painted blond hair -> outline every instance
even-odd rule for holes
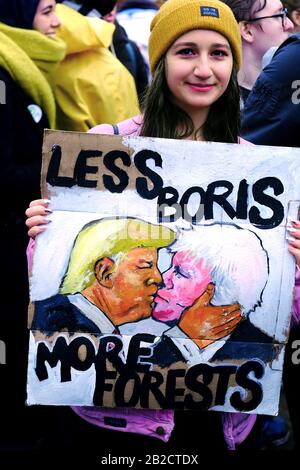
[[[109,257],[115,261],[117,265],[126,255],[130,250],[141,247],[161,248],[169,245],[175,240],[175,234],[173,230],[161,225],[152,224],[136,218],[117,218],[98,219],[87,224],[83,228],[78,234],[75,240],[69,261],[68,267],[60,288],[60,293],[65,294],[71,294],[80,292],[91,285],[95,281],[94,268],[97,261],[105,257]]]

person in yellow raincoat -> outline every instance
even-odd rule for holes
[[[107,122],[114,124],[135,115],[139,112],[137,93],[133,77],[115,56],[108,49],[111,42],[115,26],[95,17],[85,17],[74,10],[62,4],[58,4],[56,11],[62,25],[58,29],[58,36],[65,41],[67,48],[66,58],[62,61],[51,78],[51,82],[56,100],[57,110],[57,118],[56,127],[63,130],[86,131],[95,125]]]

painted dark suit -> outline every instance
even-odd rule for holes
[[[67,331],[70,333],[79,332],[95,334],[108,333],[114,333],[115,327],[110,321],[105,314],[92,304],[80,294],[76,294],[72,296],[59,294],[44,300],[35,302],[35,313],[32,324],[31,329],[41,331],[49,337],[55,332]],[[81,308],[69,300],[75,297],[81,298]],[[95,321],[87,316],[86,311],[91,309],[94,311],[94,317]]]
[[[274,358],[275,350],[272,338],[253,325],[248,318],[238,325],[230,337],[225,343],[211,358],[208,362],[217,362],[235,360],[243,360],[258,359],[264,362],[271,362]],[[163,367],[167,367],[176,362],[182,361],[187,362],[178,348],[174,343],[171,337],[164,335],[161,341],[155,349],[155,362],[160,364]]]

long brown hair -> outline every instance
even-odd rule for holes
[[[170,92],[167,84],[165,72],[165,57],[162,57],[158,63],[153,75],[152,80],[148,88],[143,101],[142,108],[144,117],[140,136],[157,137],[179,139],[184,139],[196,134],[199,129],[195,129],[192,120],[185,111],[184,111],[171,100]],[[211,107],[207,118],[202,130],[203,136],[206,141],[237,143],[240,130],[240,96],[237,78],[237,67],[234,61],[230,80],[227,89],[223,94]]]

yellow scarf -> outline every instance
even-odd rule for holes
[[[65,56],[65,45],[63,40],[50,38],[36,31],[10,27],[0,22],[0,66],[6,70],[12,78],[23,90],[26,94],[32,98],[35,104],[39,105],[46,114],[51,128],[55,128],[55,103],[52,91],[47,79],[48,74],[50,75],[58,64]]]

